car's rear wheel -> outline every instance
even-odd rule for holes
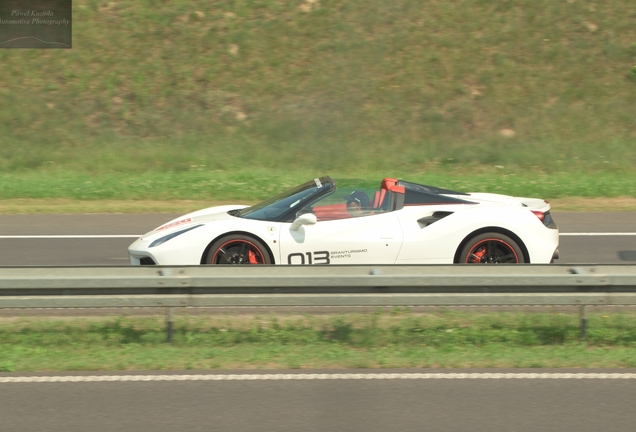
[[[240,235],[233,235],[224,237],[218,240],[211,245],[205,259],[206,264],[252,265],[265,264],[271,264],[272,260],[265,246],[259,241],[251,237]]]
[[[462,250],[459,261],[461,263],[493,264],[502,263],[524,263],[525,261],[522,251],[518,244],[508,236],[498,233],[491,232],[478,235],[469,240]]]

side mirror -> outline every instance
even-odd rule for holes
[[[313,225],[317,223],[317,218],[315,214],[311,213],[307,213],[300,215],[291,225],[290,229],[294,231],[298,230],[302,225]]]

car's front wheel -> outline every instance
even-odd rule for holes
[[[209,249],[204,261],[205,264],[220,264],[239,265],[244,264],[248,265],[265,264],[271,264],[272,260],[265,246],[259,241],[251,237],[240,235],[230,235],[222,238],[213,243]]]
[[[459,263],[479,263],[486,264],[509,263],[524,263],[525,261],[522,251],[518,244],[508,236],[498,233],[484,233],[474,237],[469,240],[462,250],[459,259]]]

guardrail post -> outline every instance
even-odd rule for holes
[[[581,305],[580,307],[579,305],[580,319],[580,338],[582,341],[586,340],[587,334],[587,327],[588,323],[587,310],[586,305]]]
[[[166,310],[166,321],[167,343],[171,343],[172,341],[173,325],[173,308],[171,307],[167,307]]]

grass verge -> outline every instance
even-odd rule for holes
[[[250,204],[274,195],[314,177],[330,174],[342,185],[341,178],[360,178],[369,180],[371,186],[379,186],[382,177],[396,177],[421,183],[467,192],[489,192],[520,196],[538,197],[550,200],[562,200],[561,210],[634,210],[634,198],[636,194],[636,180],[626,172],[583,172],[576,174],[565,172],[550,174],[538,172],[520,172],[502,167],[475,169],[468,171],[452,168],[418,172],[403,172],[398,170],[379,172],[370,171],[326,173],[322,172],[261,170],[230,172],[208,170],[195,165],[190,171],[178,173],[173,172],[113,173],[94,174],[62,171],[36,171],[18,174],[0,174],[0,213],[71,213],[126,212],[183,212],[221,203],[239,203]],[[608,197],[616,202],[608,209]],[[595,204],[591,198],[602,198]],[[570,205],[564,201],[569,197]]]
[[[231,204],[235,200],[221,201],[174,200],[166,201],[144,200],[81,200],[59,199],[12,199],[8,200],[0,200],[0,215],[7,214],[84,214],[161,213],[179,213],[183,214],[208,207],[225,204]],[[599,211],[612,212],[636,212],[636,198],[630,197],[602,198],[568,197],[550,200],[553,212],[595,212]],[[252,204],[252,201],[244,201],[240,204]]]
[[[632,313],[590,314],[587,342],[579,341],[578,317],[573,314],[445,311],[427,314],[413,314],[397,307],[392,313],[352,314],[333,316],[305,316],[275,315],[244,317],[181,316],[176,319],[173,344],[167,344],[163,319],[159,317],[121,317],[117,318],[48,320],[19,318],[0,320],[0,372],[95,370],[268,369],[285,368],[422,368],[509,367],[513,368],[572,367],[636,367],[636,316]]]

